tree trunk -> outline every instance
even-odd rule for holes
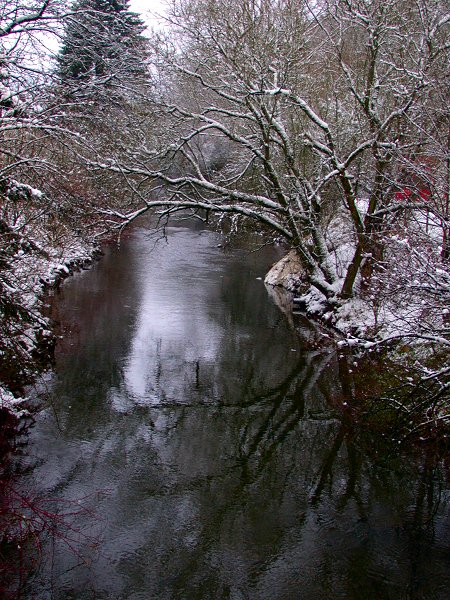
[[[362,263],[363,253],[362,243],[360,241],[357,246],[352,260],[347,270],[345,279],[340,293],[340,297],[344,299],[352,298],[353,294],[353,289],[356,278]]]

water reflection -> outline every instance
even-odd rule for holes
[[[56,308],[68,335],[59,347],[55,374],[50,389],[52,408],[42,412],[31,439],[29,459],[36,467],[22,485],[37,494],[60,497],[66,503],[84,498],[83,506],[93,510],[77,516],[78,539],[75,553],[60,536],[47,541],[41,567],[27,584],[27,597],[93,599],[326,599],[444,598],[447,590],[448,532],[442,499],[443,468],[425,453],[407,458],[385,452],[381,445],[355,437],[351,421],[333,406],[351,401],[351,383],[333,349],[307,320],[299,321],[300,337],[268,296],[259,278],[276,257],[270,248],[253,255],[244,250],[221,251],[214,233],[178,228],[169,231],[169,244],[162,242],[149,254],[149,236],[141,229],[118,251],[113,248],[93,270],[65,283]]]

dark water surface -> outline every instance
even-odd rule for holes
[[[351,383],[343,381],[334,348],[306,320],[299,322],[300,336],[270,298],[261,279],[278,254],[271,248],[253,254],[244,249],[223,250],[215,233],[180,227],[168,229],[168,242],[157,242],[143,229],[136,229],[120,248],[109,247],[104,258],[90,270],[65,282],[54,305],[65,335],[58,347],[56,367],[44,396],[48,407],[40,413],[27,450],[29,471],[20,484],[29,496],[60,499],[61,523],[43,541],[42,556],[21,597],[30,599],[197,600],[448,599],[449,577],[448,523],[445,519],[443,468],[424,452],[406,458],[356,437],[341,408],[351,392]]]

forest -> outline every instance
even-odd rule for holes
[[[126,0],[0,0],[0,384],[3,412],[21,415],[24,385],[32,381],[51,355],[54,339],[50,323],[42,311],[46,289],[91,262],[103,238],[116,239],[144,213],[152,214],[161,230],[177,216],[190,214],[230,237],[249,230],[258,232],[264,243],[284,244],[287,256],[282,265],[283,279],[270,274],[267,281],[285,286],[303,311],[335,331],[338,347],[385,357],[396,366],[396,383],[381,399],[403,414],[410,429],[426,434],[448,427],[450,322],[449,103],[449,15],[444,0],[175,0],[167,3],[163,26],[150,32]]]

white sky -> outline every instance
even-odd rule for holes
[[[150,27],[155,27],[158,23],[158,19],[154,17],[151,13],[155,13],[159,14],[164,13],[164,8],[165,0],[130,0],[129,6],[131,11],[135,12],[140,13],[144,21],[149,24]]]

